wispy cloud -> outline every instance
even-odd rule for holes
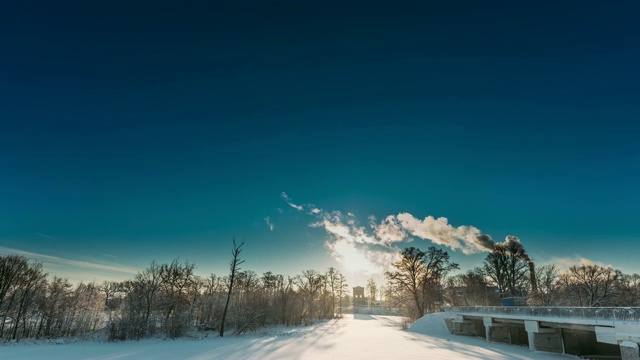
[[[273,231],[275,227],[275,226],[271,221],[270,217],[268,216],[264,218],[265,222],[267,225],[270,231]]]
[[[37,235],[44,238],[55,240],[60,240],[59,238],[49,235],[41,233],[36,233],[36,235]]]
[[[295,209],[302,212],[303,208],[301,205],[297,205],[292,202],[289,197],[285,192],[282,192],[281,195],[285,202],[290,206]]]
[[[563,272],[568,270],[573,266],[593,265],[597,265],[603,267],[614,267],[609,264],[605,264],[599,261],[595,261],[578,255],[573,256],[557,257],[551,258],[543,264],[551,264],[555,265],[557,269]]]
[[[290,206],[295,209],[302,212],[303,208],[302,206],[291,203],[289,203]]]
[[[286,203],[291,207],[299,211],[303,211],[311,215],[319,215],[324,211],[312,204],[306,204],[302,205],[294,203],[288,195],[284,192],[283,193],[282,191],[281,196]]]
[[[108,264],[78,260],[64,258],[43,254],[31,252],[13,248],[3,247],[0,246],[0,253],[11,255],[20,255],[35,261],[42,262],[45,269],[50,268],[63,272],[54,275],[67,277],[71,280],[87,280],[86,275],[102,279],[122,279],[138,273],[140,269],[116,264]],[[85,276],[85,279],[78,278],[79,275]]]

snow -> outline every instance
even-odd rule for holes
[[[447,314],[444,313],[436,313],[432,314],[426,315],[414,322],[407,330],[407,331],[431,336],[441,338],[446,338],[448,339],[452,337],[446,325],[444,320]]]
[[[312,326],[290,328],[280,327],[263,330],[255,335],[219,338],[212,333],[207,338],[170,340],[154,339],[118,342],[82,341],[65,344],[59,344],[46,342],[6,344],[0,346],[0,359],[45,359],[49,360],[62,359],[122,360],[145,359],[178,359],[199,360],[222,359],[346,359],[428,359],[433,360],[448,359],[576,359],[571,356],[538,352],[529,352],[528,348],[504,344],[490,343],[478,338],[449,335],[444,322],[444,314],[428,315],[418,320],[406,331],[401,330],[402,317],[355,314],[347,315],[342,319],[323,322]]]

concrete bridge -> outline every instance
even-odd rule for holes
[[[470,307],[451,307],[446,309],[448,315],[447,326],[452,334],[485,337],[487,341],[502,342],[527,346],[533,351],[545,351],[585,356],[608,358],[620,358],[624,360],[640,360],[638,345],[640,341],[640,308],[631,308],[541,307]]]

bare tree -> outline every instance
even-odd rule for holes
[[[511,243],[506,245],[496,244],[495,249],[492,253],[488,254],[484,261],[484,272],[498,288],[501,294],[506,294],[512,296],[523,295],[524,286],[528,279],[527,274],[528,264],[522,259],[521,248],[518,243]]]
[[[20,292],[17,313],[13,327],[13,331],[12,338],[17,341],[18,337],[19,326],[22,321],[23,329],[26,325],[26,317],[31,306],[34,304],[38,294],[46,283],[46,278],[47,274],[43,272],[41,263],[34,263],[25,270],[21,277],[18,288]]]
[[[336,295],[338,284],[338,277],[339,273],[334,267],[330,267],[327,272],[325,276],[331,292],[331,312],[332,316],[335,316],[335,311]]]
[[[563,283],[569,292],[573,294],[577,299],[580,306],[587,306],[592,307],[609,305],[609,299],[615,294],[618,289],[621,272],[610,267],[594,265],[590,265],[572,266],[567,273],[561,277]]]
[[[189,291],[194,281],[194,274],[195,264],[185,263],[184,265],[180,264],[178,260],[173,260],[171,264],[161,264],[160,269],[161,287],[165,302],[165,327],[169,336],[174,338],[181,335],[186,325],[186,315],[183,310],[188,308],[190,304]]]
[[[338,285],[337,290],[338,288],[339,308],[339,316],[342,316],[342,312],[344,300],[347,297],[348,285],[346,278],[342,273],[339,273],[338,278]]]
[[[7,317],[10,317],[15,323],[15,318],[10,313],[13,307],[13,304],[18,294],[19,286],[21,279],[29,267],[29,264],[27,258],[15,255],[8,256],[0,256],[0,338],[2,338]]]
[[[377,285],[374,279],[369,279],[367,283],[367,290],[369,294],[369,305],[370,307],[375,304],[376,300],[377,289]]]
[[[105,309],[109,309],[108,308],[109,299],[113,297],[116,293],[118,291],[119,285],[117,282],[113,281],[106,281],[106,280],[100,285],[99,289],[104,293],[105,297]]]
[[[294,290],[293,288],[294,282],[292,278],[288,276],[286,279],[280,274],[277,279],[276,287],[277,291],[277,295],[279,314],[283,325],[290,325],[292,322],[291,309],[290,305],[293,300],[294,296]]]
[[[243,242],[239,245],[237,245],[235,239],[233,239],[232,259],[230,263],[230,271],[229,286],[228,293],[222,317],[221,321],[220,330],[220,337],[224,337],[224,330],[226,317],[231,296],[236,273],[241,269],[240,266],[246,260],[240,260],[239,257],[242,251]]]
[[[494,292],[490,291],[484,272],[481,268],[475,268],[463,274],[459,274],[448,279],[447,284],[447,299],[449,303],[454,306],[485,305],[491,305],[497,303],[497,297]]]
[[[628,306],[635,307],[640,305],[640,275],[634,273],[630,275],[622,275],[619,280],[620,284],[620,289],[618,293],[615,297],[615,303],[619,306]]]
[[[459,268],[458,264],[451,262],[447,252],[432,246],[428,249],[426,253],[414,247],[405,248],[401,253],[402,258],[393,264],[396,270],[385,274],[390,283],[390,289],[394,289],[395,293],[400,297],[399,304],[406,303],[409,298],[413,306],[409,307],[409,316],[415,319],[422,317],[428,311],[434,311],[436,302],[442,298],[443,280],[450,271]]]
[[[560,303],[561,289],[562,285],[560,279],[556,266],[552,264],[544,265],[535,269],[537,282],[537,291],[532,293],[527,302],[529,305],[542,306],[558,306]]]
[[[310,269],[312,270],[304,270],[302,275],[298,275],[293,279],[298,288],[300,304],[298,314],[300,323],[310,324],[315,316],[317,304],[317,298],[322,286],[322,276],[317,271]]]
[[[151,316],[151,313],[154,308],[156,298],[161,286],[160,267],[155,261],[152,261],[149,267],[137,275],[134,281],[136,282],[141,293],[144,306],[143,334],[150,329],[154,331],[156,326],[151,326],[149,321]]]
[[[222,278],[212,274],[210,276],[202,280],[202,292],[197,301],[195,313],[196,313],[196,320],[199,327],[204,330],[210,330],[217,329],[217,327],[221,318],[225,297],[224,291],[225,284]]]

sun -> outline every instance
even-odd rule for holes
[[[359,272],[372,273],[376,273],[376,266],[366,257],[365,253],[357,249],[354,244],[347,241],[339,241],[333,244],[332,249],[337,256],[336,257],[341,263],[345,271],[356,273]]]

